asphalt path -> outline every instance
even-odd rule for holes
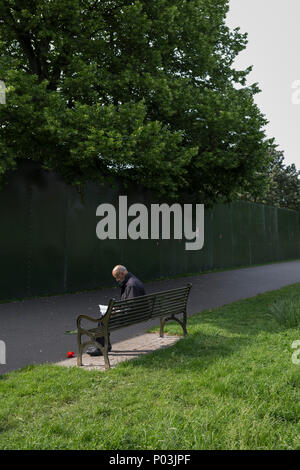
[[[119,287],[63,295],[46,297],[0,304],[0,340],[5,342],[6,350],[6,364],[0,364],[0,374],[8,372],[32,364],[50,363],[65,359],[68,351],[77,352],[76,335],[66,335],[66,330],[76,330],[76,319],[79,314],[86,314],[97,318],[99,311],[98,304],[108,304],[110,297],[119,298]],[[300,260],[260,266],[216,272],[187,277],[145,283],[146,292],[151,293],[166,290],[183,286],[190,282],[193,286],[190,293],[188,304],[188,315],[234,302],[238,300],[255,296],[260,293],[277,289],[284,286],[300,282]],[[111,337],[112,346],[116,342],[134,337],[145,333],[150,327],[159,323],[157,319],[112,332]],[[133,273],[138,277],[138,273]]]

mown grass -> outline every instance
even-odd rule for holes
[[[212,310],[207,310],[188,319],[189,335],[170,347],[122,364],[106,373],[50,365],[32,366],[2,376],[0,380],[1,407],[0,412],[0,449],[221,449],[299,449],[300,387],[300,366],[292,362],[292,342],[300,338],[299,328],[280,324],[268,313],[273,304],[300,295],[300,283]],[[169,324],[165,330],[172,334],[181,334],[179,325]]]

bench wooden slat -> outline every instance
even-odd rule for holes
[[[184,305],[183,305],[179,308],[175,307],[175,306],[172,308],[159,309],[153,312],[151,316],[151,318],[155,318],[164,316],[171,315],[180,314],[184,312]]]
[[[150,298],[145,299],[141,302],[137,302],[127,303],[127,301],[123,301],[123,303],[115,303],[113,308],[112,315],[123,314],[122,312],[131,311],[141,311],[147,309],[152,309],[152,310],[160,308],[164,308],[165,306],[182,303],[183,304],[186,302],[187,296],[182,293],[175,296],[168,297],[170,296],[153,296],[150,300]]]
[[[148,319],[149,318],[142,319],[139,317],[134,317],[129,323],[128,320],[121,321],[123,320],[121,320],[115,323],[109,324],[109,331],[113,331],[119,329],[123,327],[130,326],[135,324],[140,323],[143,321],[147,321]]]
[[[108,323],[109,328],[116,325],[116,324],[120,322],[122,323],[126,322],[130,324],[131,321],[138,319],[140,319],[140,321],[146,321],[151,318],[151,311],[147,312],[135,311],[132,312],[128,311],[129,312],[124,312],[123,315],[121,314],[117,316],[113,315],[111,315],[111,316]]]
[[[136,304],[145,302],[149,299],[150,300],[159,296],[160,297],[168,297],[170,298],[179,297],[184,293],[186,292],[187,288],[188,287],[182,287],[184,288],[173,289],[168,291],[164,291],[156,293],[149,294],[131,299],[115,301],[114,306],[116,308],[120,306],[130,305],[131,303]]]
[[[120,312],[124,311],[124,312],[128,311],[137,310],[141,310],[145,309],[152,308],[154,300],[151,300],[147,299],[147,301],[140,303],[135,303],[119,305],[113,307],[112,312],[111,314],[114,315],[118,314]]]

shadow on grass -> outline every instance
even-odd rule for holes
[[[199,332],[195,332],[183,338],[171,346],[158,350],[152,352],[148,355],[142,356],[132,361],[125,362],[118,365],[118,367],[138,367],[142,366],[148,369],[151,368],[156,370],[163,369],[168,369],[181,374],[186,371],[204,370],[220,359],[225,358],[237,352],[237,350],[251,343],[250,339],[246,337],[227,337],[220,334],[212,335]]]

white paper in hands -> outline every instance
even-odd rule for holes
[[[104,316],[108,308],[108,306],[106,305],[100,305],[99,303],[99,307],[101,315],[102,316]]]

